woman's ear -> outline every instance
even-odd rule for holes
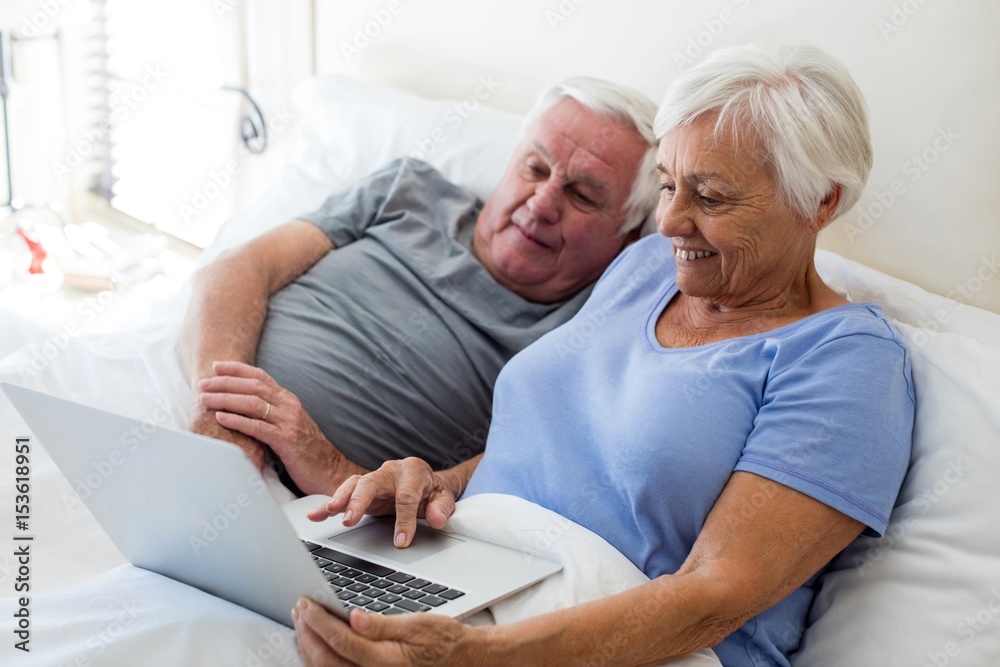
[[[818,209],[816,215],[810,223],[810,229],[813,233],[818,234],[832,218],[837,210],[840,200],[842,190],[840,184],[834,184],[827,196],[822,200]]]

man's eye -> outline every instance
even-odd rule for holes
[[[577,191],[576,196],[579,201],[589,206],[592,206],[596,204],[596,202],[587,196],[582,193],[578,192]]]
[[[528,164],[527,167],[531,174],[538,176],[544,176],[545,172],[543,168],[537,165],[533,164]]]
[[[722,203],[721,201],[708,196],[700,196],[700,200],[707,206],[714,206]]]

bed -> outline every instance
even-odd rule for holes
[[[545,81],[577,72],[604,76],[637,86],[657,98],[679,69],[709,48],[761,38],[812,41],[843,58],[869,96],[878,158],[868,189],[856,208],[824,234],[816,263],[826,282],[853,301],[875,301],[891,317],[910,346],[917,397],[915,442],[910,466],[886,535],[878,540],[860,538],[838,557],[823,578],[795,666],[856,665],[944,665],[976,667],[1000,664],[1000,537],[993,508],[1000,507],[1000,416],[1000,280],[994,281],[999,236],[985,181],[1000,171],[1000,136],[985,114],[1000,98],[999,10],[985,2],[966,3],[961,9],[913,0],[892,5],[797,3],[795,9],[749,0],[703,3],[695,10],[672,3],[590,3],[568,0],[540,9],[525,2],[505,3],[492,37],[464,34],[458,27],[471,20],[457,2],[440,2],[435,9],[406,6],[353,63],[339,62],[339,46],[379,3],[367,2],[347,10],[326,2],[315,2],[318,72],[295,92],[298,124],[292,153],[277,182],[254,207],[228,221],[201,261],[317,205],[329,192],[407,153],[434,163],[448,178],[485,196],[499,178],[525,105]],[[36,442],[32,462],[32,525],[37,538],[32,561],[32,653],[16,652],[8,635],[0,650],[9,664],[298,665],[290,630],[221,600],[126,565],[78,498],[87,493],[86,481],[64,479]],[[127,331],[82,338],[43,331],[4,312],[0,342],[0,378],[165,426],[184,426],[191,399],[173,351],[187,294],[183,291],[157,304],[150,322]],[[13,593],[18,563],[5,547],[0,558],[0,615],[9,619],[19,607]],[[525,40],[546,40],[546,63],[515,55],[500,41],[517,27]],[[0,459],[2,525],[13,525],[13,456]],[[0,399],[0,437],[5,445],[29,433],[5,399]],[[894,195],[893,184],[930,148],[936,162]],[[479,76],[502,82],[486,100],[474,97]],[[448,111],[470,100],[476,104],[458,123],[447,123]],[[467,49],[472,57],[444,62],[447,49]],[[619,50],[628,29],[646,38]],[[587,574],[570,594],[587,594]],[[451,47],[438,45],[444,34],[455,36]],[[480,21],[488,9],[469,10]]]

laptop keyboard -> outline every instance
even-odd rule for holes
[[[385,615],[430,611],[464,595],[464,592],[325,547],[303,540],[306,547],[333,589],[348,611],[355,608]]]

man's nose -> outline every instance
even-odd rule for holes
[[[563,195],[561,186],[557,182],[549,180],[537,185],[534,193],[527,202],[528,211],[540,222],[547,224],[552,224],[560,220]]]

